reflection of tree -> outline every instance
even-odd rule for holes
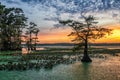
[[[80,63],[82,64],[77,64],[75,65],[74,63],[72,70],[71,68],[72,73],[73,74],[71,74],[73,79],[71,80],[91,80],[91,76],[92,78],[91,73],[92,75],[90,68],[91,70],[91,63]]]
[[[90,63],[82,63],[82,67],[83,79],[81,80],[89,80],[90,78],[90,70],[89,72],[90,67]]]

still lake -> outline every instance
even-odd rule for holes
[[[118,57],[108,57],[110,58],[106,60],[102,59],[93,59],[93,62],[91,63],[85,63],[77,62],[73,64],[68,65],[62,64],[56,66],[51,69],[45,69],[35,70],[19,71],[0,71],[0,80],[120,80],[120,58]]]
[[[39,70],[35,70],[34,68],[34,70],[18,71],[0,71],[0,80],[120,80],[120,57],[118,56],[114,57],[110,55],[108,55],[108,57],[106,59],[92,58],[93,62],[91,63],[82,63],[77,61],[76,63],[67,65],[65,64],[60,64],[55,66],[51,69],[43,69],[43,68]],[[120,47],[118,46],[93,46],[96,48],[102,48],[115,49],[119,49]],[[68,47],[69,46],[54,46],[54,48],[68,48]],[[43,47],[43,49],[47,47],[51,47],[49,46],[41,46],[40,48],[42,49]],[[70,48],[71,48],[73,47],[69,47]]]
[[[43,46],[45,45],[41,46],[36,46],[39,48],[73,48],[75,46],[68,46],[56,45],[53,46],[52,44],[52,46],[50,45],[45,46],[47,45]],[[109,45],[104,45],[100,46],[90,46],[91,49],[91,47],[96,48],[100,48],[113,49],[120,49],[120,45],[113,45],[115,46]]]
[[[45,50],[47,48],[70,48],[71,49],[75,46],[54,46],[48,45],[50,46],[37,46],[37,50]],[[120,45],[118,46],[89,46],[92,48],[100,48],[113,49],[120,49]],[[22,53],[24,54],[28,53],[28,52],[27,48],[23,47],[25,48],[22,48]]]

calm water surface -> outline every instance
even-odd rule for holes
[[[45,69],[35,70],[19,71],[0,71],[0,80],[120,80],[120,57],[112,57],[110,56],[106,59],[100,59],[94,58],[92,63],[85,63],[77,62],[73,64],[67,65],[61,64],[54,67],[52,68],[54,69]],[[112,49],[119,49],[119,47],[110,46],[108,47],[107,48]],[[102,46],[100,47],[101,46],[95,48],[106,48],[106,47],[107,46]],[[44,47],[43,47],[39,49],[44,49]],[[63,48],[65,48],[64,46]]]
[[[46,50],[46,48],[68,48],[72,49],[74,47],[72,46],[37,46],[37,50]],[[99,48],[114,49],[120,49],[120,46],[91,46],[91,47],[100,49]],[[24,54],[28,53],[28,52],[27,48],[22,48],[22,53]]]
[[[54,67],[52,68],[54,69],[45,69],[35,70],[19,71],[0,71],[0,80],[120,80],[120,57],[109,57],[107,60],[103,59],[98,59],[94,58],[92,63],[85,63],[77,62],[73,64],[67,65],[61,64]]]

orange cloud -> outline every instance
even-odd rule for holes
[[[97,40],[94,41],[97,43],[120,43],[120,24],[114,24],[112,25],[108,25],[109,28],[113,29],[112,34],[111,35],[107,35],[107,36]]]
[[[40,43],[70,43],[71,41],[70,37],[66,36],[71,32],[71,29],[69,28],[67,29],[55,29],[51,31],[48,33],[42,33],[39,35],[39,39]]]
[[[71,41],[71,37],[67,36],[71,31],[71,29],[69,28],[67,29],[56,29],[49,32],[44,33],[40,33],[39,38],[40,43],[70,43]],[[108,36],[107,34],[106,37],[99,39],[95,40],[95,43],[120,43],[120,24],[113,24],[111,25],[107,25],[107,27],[113,29],[112,33],[114,33]]]

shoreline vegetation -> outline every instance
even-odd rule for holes
[[[1,51],[0,54],[0,70],[6,70],[10,71],[17,70],[17,71],[21,70],[38,69],[44,68],[45,69],[51,69],[55,66],[61,64],[73,64],[77,62],[80,62],[83,56],[83,50],[77,51],[78,52],[74,52],[69,48],[48,48],[44,50],[40,50],[34,51],[30,53],[26,54],[22,54],[22,52],[20,51]],[[98,58],[103,60],[107,60],[110,56],[118,56],[116,57],[120,56],[120,49],[113,49],[97,48],[90,48],[88,52],[91,59]]]
[[[39,43],[35,45],[38,47],[41,46],[72,46],[72,47],[76,44],[72,43],[41,43],[43,44]],[[110,46],[120,46],[120,43],[89,43],[89,46],[107,46],[105,47]],[[26,44],[21,44],[22,47],[26,47]]]

